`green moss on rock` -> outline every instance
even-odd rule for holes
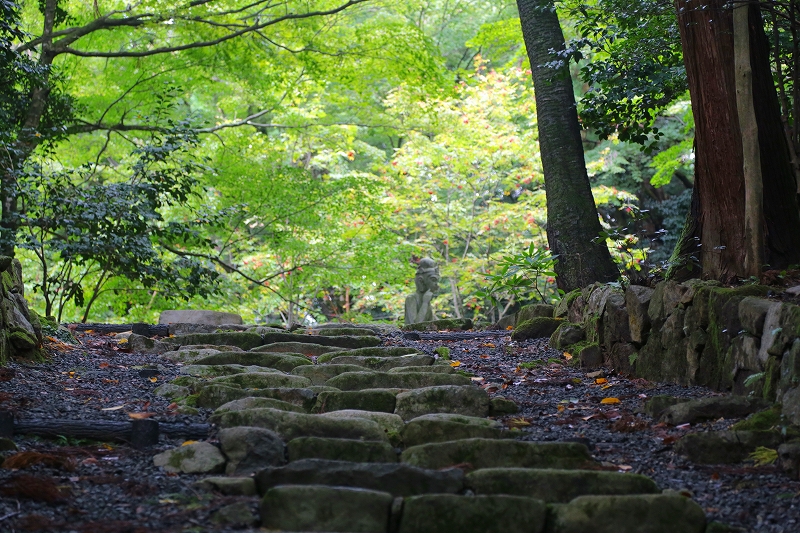
[[[546,338],[551,336],[562,322],[563,320],[554,318],[538,317],[520,323],[515,329],[512,334],[512,339],[517,341],[538,338]]]

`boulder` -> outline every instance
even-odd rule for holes
[[[466,463],[475,469],[499,467],[574,469],[590,466],[593,462],[587,448],[582,444],[567,442],[547,442],[543,443],[527,442],[503,439],[488,439],[475,438],[441,443],[431,443],[407,448],[401,455],[401,461],[418,467],[437,469]]]
[[[313,411],[320,413],[352,409],[352,410],[371,411],[394,413],[396,404],[396,393],[390,390],[384,389],[371,389],[373,390],[349,391],[341,391],[323,392],[318,395]]]
[[[343,419],[332,419],[321,416],[289,412],[268,408],[259,408],[250,410],[230,412],[212,415],[209,420],[223,428],[229,428],[237,426],[249,426],[266,428],[276,432],[285,441],[304,436],[362,439],[367,440],[384,441],[388,439],[380,425],[375,422],[361,418]]]
[[[338,461],[348,461],[362,463],[385,463],[398,462],[398,455],[394,448],[387,442],[315,437],[301,437],[290,440],[287,445],[289,462],[298,461],[304,459],[322,459]]]
[[[211,491],[215,491],[227,496],[255,496],[257,493],[255,481],[252,477],[208,477],[194,483],[194,486],[202,490]]]
[[[737,396],[715,396],[682,402],[667,408],[663,411],[660,420],[669,424],[677,425],[721,418],[741,418],[766,408],[769,404],[765,400],[754,398],[748,398]]]
[[[373,533],[386,533],[393,500],[392,495],[387,492],[341,487],[284,485],[269,489],[261,500],[260,506],[261,526],[269,530],[304,532],[315,531]]]
[[[309,365],[297,367],[291,371],[292,374],[304,377],[309,379],[313,385],[324,385],[330,379],[340,374],[347,372],[358,372],[363,371],[362,367],[356,365],[344,364],[328,364],[326,365]]]
[[[313,364],[308,358],[300,354],[255,352],[221,352],[196,359],[192,364],[201,365],[224,365],[233,364],[264,367],[271,368],[285,372],[290,372],[294,369],[300,366]]]
[[[442,471],[421,469],[410,465],[397,463],[361,463],[315,459],[302,459],[281,467],[266,468],[256,474],[256,483],[260,494],[267,493],[272,487],[289,484],[300,485],[332,485],[385,491],[395,496],[408,496],[433,492],[440,493],[455,493],[462,490],[464,475],[459,469],[450,469]]]
[[[127,339],[119,340],[119,346],[127,351],[135,353],[152,354],[160,355],[168,352],[174,350],[174,346],[164,341],[155,340],[145,336],[131,333]]]
[[[399,415],[405,420],[410,420],[422,415],[434,413],[450,413],[460,415],[478,417],[488,416],[490,404],[489,396],[484,390],[472,385],[464,386],[446,385],[421,388],[401,393],[396,396],[395,413]]]
[[[517,413],[519,409],[516,403],[512,400],[510,400],[501,396],[493,396],[490,401],[490,411],[489,415],[494,417]]]
[[[741,462],[759,446],[771,448],[776,448],[783,440],[779,432],[775,431],[718,431],[716,432],[701,432],[688,434],[679,440],[674,447],[675,452],[698,464],[729,464]]]
[[[465,376],[457,375],[436,374],[427,372],[421,373],[405,373],[369,372],[364,371],[360,372],[347,372],[327,380],[326,385],[338,388],[343,391],[351,391],[367,389],[386,388],[415,389],[419,388],[446,385],[469,385],[472,381]]]
[[[167,310],[161,312],[158,323],[162,324],[179,323],[212,325],[217,326],[225,324],[243,324],[242,318],[239,314],[223,312],[203,310]]]
[[[489,419],[446,413],[437,413],[424,415],[412,419],[402,427],[402,419],[400,428],[403,444],[408,447],[428,443],[449,441],[470,438],[500,438],[508,434],[500,423]]]
[[[404,499],[399,533],[539,533],[543,531],[547,514],[547,505],[540,500],[516,496],[497,495],[465,496],[450,494],[427,494]]]
[[[576,344],[582,341],[586,338],[586,335],[582,325],[572,323],[562,322],[550,337],[549,343],[551,348],[565,350],[568,346]]]
[[[153,461],[154,465],[172,473],[180,472],[190,474],[220,473],[224,468],[226,459],[216,446],[206,442],[197,442],[168,450],[154,456]]]
[[[582,295],[581,289],[576,289],[563,296],[559,303],[555,307],[554,312],[552,316],[555,318],[567,318],[569,311],[569,307],[576,299]]]
[[[545,317],[539,317],[518,323],[512,334],[512,340],[518,341],[536,338],[547,338],[551,336],[562,322],[562,319],[549,318]]]
[[[573,357],[577,357],[580,363],[580,367],[584,369],[593,369],[601,367],[603,364],[603,355],[599,345],[596,343],[584,343],[572,349],[573,353],[572,352]]]
[[[317,357],[327,353],[338,352],[342,349],[313,343],[293,342],[276,342],[260,346],[254,347],[251,351],[257,353],[262,352],[291,354],[296,356],[301,355],[307,357]]]
[[[394,357],[343,356],[334,357],[330,360],[331,364],[341,364],[354,365],[377,371],[388,371],[395,368],[431,366],[435,360],[432,356],[421,354],[413,354]]]
[[[285,463],[284,443],[278,434],[270,430],[258,427],[251,427],[242,426],[223,429],[218,432],[218,437],[222,451],[228,459],[226,470],[227,475],[249,475],[267,466],[280,465]]]
[[[525,468],[486,468],[469,473],[466,477],[466,486],[477,494],[504,494],[531,497],[550,503],[566,503],[579,496],[590,495],[654,494],[661,492],[655,482],[646,476],[626,473],[576,470],[537,469]]]
[[[706,527],[705,513],[695,502],[683,496],[655,494],[645,495],[581,496],[564,505],[552,505],[548,530],[559,533],[692,533],[703,533]]]
[[[645,342],[651,326],[648,308],[655,289],[643,286],[629,285],[625,292],[625,307],[627,311],[630,335],[633,342],[641,344]]]
[[[211,521],[214,525],[222,527],[238,529],[250,527],[257,525],[259,521],[259,517],[251,510],[250,505],[246,502],[238,502],[232,504],[226,505],[220,508],[211,515]]]
[[[540,317],[553,318],[555,309],[554,305],[540,303],[523,306],[517,313],[517,322],[521,323],[521,322]]]

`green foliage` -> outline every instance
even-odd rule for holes
[[[533,297],[537,297],[540,302],[555,301],[561,293],[554,286],[555,273],[554,268],[557,261],[557,256],[552,256],[547,249],[539,249],[532,242],[527,250],[512,256],[506,256],[498,262],[496,274],[488,275],[486,279],[491,283],[486,289],[477,293],[479,297],[491,299],[498,303],[501,296],[507,298],[511,295],[518,300],[529,300]]]
[[[445,360],[449,360],[450,358],[450,349],[447,347],[441,346],[434,349],[435,353],[439,355],[439,357]]]

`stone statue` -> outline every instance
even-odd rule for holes
[[[415,278],[416,292],[405,299],[405,325],[435,320],[430,302],[438,288],[439,276],[438,268],[435,262],[429,258],[424,258],[419,261]]]

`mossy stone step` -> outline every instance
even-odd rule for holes
[[[352,419],[361,418],[375,422],[383,429],[386,434],[387,438],[392,445],[399,446],[402,444],[401,433],[406,425],[399,416],[392,413],[348,409],[348,410],[331,411],[318,416],[336,419]]]
[[[188,363],[192,364],[199,360],[203,359],[207,357],[223,353],[219,350],[211,348],[204,348],[200,349],[179,350],[164,352],[161,357],[175,363]]]
[[[270,408],[288,411],[304,413],[308,412],[304,407],[274,398],[256,397],[247,397],[228,402],[218,407],[214,412],[220,414],[231,411],[239,411],[258,408]]]
[[[291,370],[291,374],[301,376],[310,379],[313,385],[323,385],[331,378],[346,372],[356,372],[364,370],[360,367],[355,365],[345,364],[327,364],[323,365],[300,366]]]
[[[466,477],[466,486],[477,494],[503,494],[532,497],[550,503],[566,503],[579,496],[590,495],[656,494],[661,491],[652,479],[642,475],[626,473],[579,470],[535,469],[525,468],[486,468],[469,473]]]
[[[246,389],[253,389],[276,388],[282,387],[291,388],[302,388],[311,385],[311,380],[300,376],[289,375],[276,372],[257,372],[233,375],[220,377],[209,380],[209,384],[220,384],[230,386],[234,386]]]
[[[316,459],[306,459],[290,463],[286,466],[266,468],[257,473],[255,477],[259,493],[264,494],[274,487],[286,484],[340,486],[386,491],[395,496],[407,496],[432,493],[456,493],[462,491],[464,484],[464,475],[460,469],[452,469],[441,471],[423,469],[400,463],[362,463]]]
[[[300,366],[313,364],[310,360],[301,354],[297,353],[272,353],[250,352],[226,352],[206,356],[194,361],[193,364],[200,365],[220,365],[235,364],[252,366],[252,365],[276,369],[285,372],[289,372],[295,368]]]
[[[405,420],[409,420],[426,414],[439,413],[449,413],[477,417],[483,417],[488,416],[490,408],[490,399],[487,392],[471,384],[466,386],[456,385],[449,385],[428,387],[402,392],[396,396],[395,412]]]
[[[371,389],[373,390],[350,391],[322,392],[318,395],[317,399],[312,411],[319,413],[351,409],[357,410],[393,413],[395,411],[396,399],[396,392],[385,389]]]
[[[264,345],[252,349],[249,351],[256,353],[268,352],[277,353],[284,353],[296,355],[299,354],[308,357],[317,357],[327,353],[336,352],[340,352],[341,348],[334,348],[313,343],[295,342],[277,342]]]
[[[403,325],[401,329],[404,331],[430,331],[453,330],[459,330],[463,331],[473,329],[473,323],[471,319],[440,319],[436,320]]]
[[[655,494],[649,495],[596,496],[581,496],[566,504],[556,504],[551,506],[551,514],[548,526],[548,532],[559,533],[629,533],[704,533],[706,526],[705,514],[698,504],[688,498],[678,495]]]
[[[321,335],[311,335],[288,333],[267,333],[262,336],[263,340],[263,344],[290,342],[311,343],[319,345],[348,349],[371,347],[377,346],[381,344],[381,338],[370,335],[329,336]]]
[[[403,373],[373,372],[348,372],[329,379],[326,384],[340,389],[344,391],[349,391],[378,388],[392,388],[411,389],[434,386],[447,385],[468,385],[472,383],[466,376],[415,372]]]
[[[434,365],[432,364],[427,366],[401,366],[388,369],[387,372],[392,373],[422,372],[445,374],[456,374],[456,369],[448,365]]]
[[[401,455],[402,462],[425,468],[437,469],[467,463],[475,469],[501,467],[545,468],[562,469],[579,469],[589,467],[594,464],[587,448],[582,444],[567,442],[525,442],[506,439],[489,439],[473,438],[446,442],[426,444],[407,448]]]
[[[333,357],[330,361],[331,364],[347,364],[354,365],[377,371],[388,371],[395,368],[414,367],[428,367],[433,366],[434,357],[422,354],[412,354],[393,357],[382,357],[354,356],[346,355]],[[318,364],[321,358],[318,358]]]
[[[509,432],[502,429],[503,425],[496,421],[484,418],[472,417],[454,414],[437,413],[420,416],[411,420],[401,428],[401,435],[403,443],[407,447],[428,443],[441,442],[472,438],[500,438],[508,436]]]
[[[245,366],[237,364],[211,365],[203,365],[191,364],[180,367],[180,374],[202,378],[213,378],[247,373],[260,372],[264,372],[264,367],[258,366]]]
[[[259,427],[269,429],[280,435],[282,439],[286,441],[299,437],[309,436],[380,441],[386,441],[387,437],[382,427],[375,422],[361,418],[343,419],[327,418],[323,416],[297,413],[268,408],[258,408],[240,411],[231,411],[212,415],[208,420],[224,428],[243,426]]]
[[[399,533],[541,533],[544,529],[547,516],[547,506],[543,501],[526,497],[501,495],[483,496],[464,496],[452,494],[429,494],[405,498],[401,515]],[[585,533],[593,530],[587,529]]]
[[[330,327],[329,328],[311,329],[306,331],[306,335],[321,335],[329,337],[342,336],[374,336],[375,332],[366,328],[358,328],[342,327],[338,328]]]
[[[384,463],[399,462],[398,454],[389,442],[353,440],[355,439],[324,438],[320,437],[299,437],[287,442],[288,457],[290,462],[311,458],[331,460],[367,463]]]
[[[273,398],[304,407],[309,410],[316,404],[317,394],[307,388],[292,388],[282,387],[263,389],[245,389],[223,384],[208,384],[198,388],[197,399],[197,406],[214,409],[232,401],[250,397],[256,397]]]
[[[235,346],[247,350],[260,346],[264,343],[261,336],[255,333],[241,332],[226,332],[224,333],[201,333],[182,335],[166,338],[161,341],[175,346],[194,345],[211,345],[218,346],[222,345]]]
[[[316,362],[321,363],[327,362],[335,357],[345,355],[360,357],[397,357],[405,355],[420,354],[421,352],[415,348],[405,347],[387,347],[377,346],[347,350],[341,350],[328,353],[318,358]]]
[[[260,504],[261,525],[268,530],[302,532],[321,532],[386,533],[392,506],[393,496],[386,492],[340,487],[284,485],[272,488],[263,497]]]

